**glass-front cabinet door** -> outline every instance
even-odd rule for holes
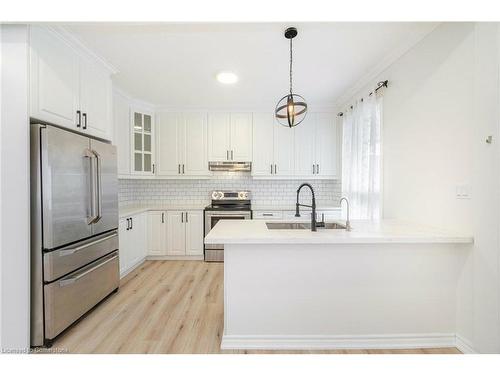
[[[155,173],[154,158],[154,136],[153,115],[151,113],[135,109],[132,112],[131,120],[132,130],[132,173],[135,174],[149,175]]]

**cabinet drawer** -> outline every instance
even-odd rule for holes
[[[119,275],[118,252],[114,252],[65,277],[50,284],[44,285],[45,307],[45,334],[48,339],[52,339],[60,333],[119,286]]]
[[[94,238],[44,254],[44,281],[49,282],[58,278],[95,260],[109,253],[118,249],[118,233],[116,231]]]
[[[253,218],[256,219],[266,219],[264,220],[271,219],[282,219],[283,215],[282,211],[253,211]]]

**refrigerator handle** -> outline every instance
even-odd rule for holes
[[[95,151],[91,151],[94,153],[96,160],[96,180],[97,184],[96,188],[97,198],[96,196],[97,206],[97,216],[95,222],[98,222],[102,217],[102,195],[101,164],[101,160],[100,155]]]
[[[96,169],[94,165],[94,160],[96,157],[94,153],[90,149],[86,149],[83,157],[89,158],[90,164],[90,215],[87,219],[87,224],[89,225],[96,221],[97,217],[96,210],[96,204],[97,206],[96,199]]]

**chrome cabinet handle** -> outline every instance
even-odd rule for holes
[[[185,174],[185,166],[186,165],[182,164],[182,174]]]
[[[262,216],[270,217],[275,216],[271,213],[263,213]]]
[[[104,265],[118,258],[118,255],[114,255],[114,256],[108,259],[81,273],[74,276],[74,277],[63,279],[59,281],[59,286],[62,287],[72,284],[80,279],[85,276],[89,274]]]
[[[188,212],[186,212],[185,215],[185,222],[188,223]]]
[[[87,113],[83,113],[83,117],[84,121],[83,129],[87,129]]]
[[[152,167],[152,174],[156,173],[155,172],[155,165],[153,162]]]
[[[184,212],[182,212],[181,215],[181,223],[184,223]]]
[[[82,111],[78,110],[76,112],[78,116],[78,121],[76,125],[77,128],[81,127],[81,112]]]
[[[314,164],[312,165],[313,169],[312,167],[313,173],[314,175],[315,173],[315,165]]]
[[[97,185],[96,187],[97,181],[96,168],[94,165],[94,160],[96,159],[96,155],[91,149],[86,149],[84,153],[84,158],[89,158],[90,164],[90,216],[87,217],[87,224],[89,225],[93,223],[97,220],[98,216],[96,206],[97,206],[96,195]]]
[[[97,152],[93,151],[96,157],[96,164],[97,168],[96,172],[97,182],[97,217],[95,221],[95,223],[99,221],[102,217],[102,182],[101,177],[102,173],[101,168],[101,160],[100,156]]]
[[[274,174],[277,174],[277,166],[275,163],[274,170]]]
[[[273,165],[272,164],[270,165],[271,169],[271,174],[273,174]]]
[[[319,164],[316,164],[316,173],[319,174]]]
[[[162,211],[161,222],[164,223],[164,214]]]
[[[112,238],[117,236],[117,232],[113,232],[113,233],[107,236],[100,238],[96,240],[82,245],[74,248],[64,249],[60,250],[59,252],[59,256],[64,256],[76,253],[89,247],[105,241]]]

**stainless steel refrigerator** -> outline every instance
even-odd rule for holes
[[[116,148],[109,144],[50,125],[31,124],[31,346],[50,345],[57,336],[107,296],[119,288],[117,171]]]

